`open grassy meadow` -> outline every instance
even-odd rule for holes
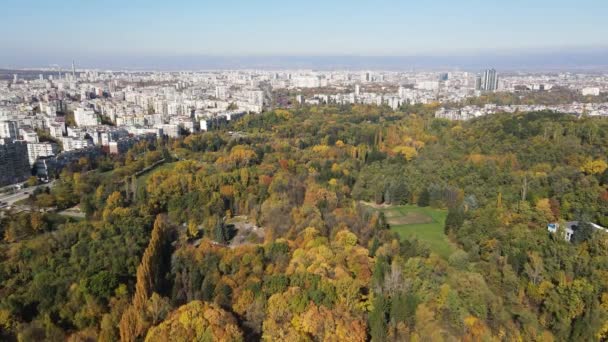
[[[429,245],[431,251],[447,259],[451,253],[455,251],[455,247],[450,242],[444,232],[444,225],[447,214],[447,210],[436,209],[429,207],[421,207],[410,205],[397,206],[376,207],[377,210],[381,210],[385,215],[391,229],[396,232],[403,238],[414,236]]]

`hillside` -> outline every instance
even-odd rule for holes
[[[587,221],[608,227],[608,120],[547,112],[493,115],[462,123],[431,118],[433,105],[398,111],[373,106],[314,106],[249,115],[223,130],[139,144],[125,155],[79,163],[64,171],[53,190],[36,192],[29,201],[40,208],[57,207],[58,211],[79,204],[86,216],[85,221],[63,220],[41,212],[8,213],[0,220],[0,339],[7,340],[150,341],[166,335],[176,339],[289,340],[323,340],[338,341],[469,340],[582,341],[608,338],[608,235],[588,227]],[[572,243],[547,231],[547,223],[580,221]],[[164,158],[166,163],[137,177],[138,172]],[[245,223],[254,233],[242,232]]]

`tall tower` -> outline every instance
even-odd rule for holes
[[[489,69],[484,72],[482,82],[482,90],[489,91],[496,91],[498,87],[498,75],[495,69]]]
[[[482,77],[479,75],[478,74],[475,78],[475,90],[482,90]]]
[[[75,63],[73,59],[72,64],[72,77],[75,81],[76,77],[75,72],[76,74]]]

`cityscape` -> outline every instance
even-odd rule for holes
[[[608,341],[608,24],[608,2],[596,0],[478,1],[311,0],[305,3],[275,1],[111,0],[4,0],[0,6],[0,260],[0,341],[138,342],[195,341],[466,342],[541,341]]]
[[[608,74],[563,72],[550,74],[514,73],[502,75],[492,68],[481,72],[392,72],[388,71],[236,70],[201,72],[119,72],[77,69],[73,62],[71,69],[54,71],[42,70],[14,71],[11,79],[7,73],[0,83],[0,136],[3,140],[0,160],[5,169],[0,180],[0,187],[22,182],[32,176],[47,181],[57,176],[63,167],[83,156],[91,157],[104,152],[115,154],[124,153],[137,142],[143,139],[174,138],[215,129],[246,114],[255,115],[272,108],[329,104],[349,105],[360,104],[391,107],[394,111],[406,105],[437,105],[435,117],[452,120],[465,120],[501,112],[511,113],[549,110],[580,116],[608,116]],[[552,92],[566,92],[573,102],[561,99],[554,103],[468,105],[467,100],[493,93],[514,94],[519,97]],[[279,91],[287,91],[291,97],[276,99]]]

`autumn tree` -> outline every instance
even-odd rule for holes
[[[150,240],[148,246],[144,252],[141,262],[137,270],[136,285],[135,292],[131,306],[124,313],[120,323],[120,332],[122,341],[133,341],[144,333],[149,323],[145,314],[150,297],[155,292],[163,290],[163,282],[167,252],[169,228],[164,217],[160,215],[155,220]]]

